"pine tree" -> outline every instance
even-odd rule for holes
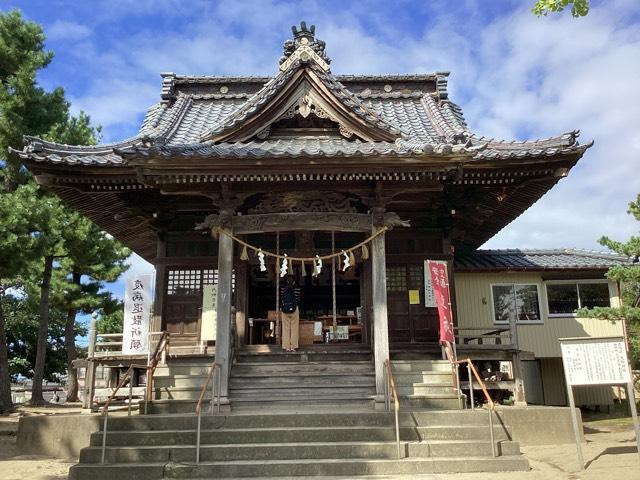
[[[63,205],[57,197],[39,188],[16,156],[4,156],[9,147],[21,148],[23,135],[34,135],[63,143],[86,145],[97,143],[100,129],[92,126],[89,117],[81,112],[78,117],[69,117],[69,105],[61,88],[46,93],[36,82],[37,72],[51,62],[53,53],[44,50],[44,34],[40,26],[23,19],[18,10],[0,15],[0,412],[11,410],[10,383],[4,304],[11,300],[6,296],[12,288],[23,288],[30,300],[37,298],[39,321],[33,380],[32,402],[43,403],[42,388],[49,335],[49,316],[52,309],[63,308],[66,315],[65,343],[70,352],[69,362],[75,357],[75,317],[77,311],[99,303],[101,282],[114,280],[125,268],[123,263],[128,251],[86,219]],[[66,284],[75,284],[79,291],[69,290],[69,298],[63,302],[55,300],[61,298],[56,292]],[[86,275],[95,284],[82,286],[82,280]],[[93,252],[97,257],[91,261],[86,258],[87,252]]]
[[[597,307],[592,309],[581,309],[578,315],[609,320],[621,320],[626,322],[632,361],[635,368],[640,368],[640,241],[640,236],[633,236],[626,242],[615,241],[604,235],[598,242],[615,252],[633,258],[635,265],[629,266],[613,266],[607,273],[608,278],[618,282],[622,291],[622,306],[618,308]],[[640,223],[640,193],[634,202],[630,202],[628,212]]]

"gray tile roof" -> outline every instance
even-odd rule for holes
[[[506,249],[504,250],[478,250],[468,253],[456,253],[454,262],[457,271],[481,271],[527,270],[531,271],[552,270],[604,270],[617,265],[640,265],[635,259],[621,255],[603,252],[575,249],[520,250],[516,249]]]
[[[577,131],[544,140],[508,142],[476,135],[468,129],[460,107],[447,98],[447,72],[424,75],[334,76],[324,71],[312,62],[310,67],[337,98],[366,123],[401,137],[395,142],[362,142],[337,138],[296,138],[211,145],[202,139],[250,119],[272,97],[295,72],[296,68],[289,69],[275,77],[187,77],[164,72],[161,100],[149,109],[136,137],[116,143],[84,148],[54,144],[30,137],[25,138],[27,144],[23,151],[16,152],[22,159],[56,164],[110,166],[128,164],[122,153],[146,156],[156,152],[164,156],[261,157],[360,155],[386,155],[394,157],[447,154],[455,151],[477,161],[495,161],[581,153],[592,144],[579,145]]]

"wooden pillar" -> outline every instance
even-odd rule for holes
[[[228,404],[228,389],[229,373],[231,365],[231,318],[233,251],[234,244],[232,238],[220,232],[219,239],[218,262],[218,288],[216,309],[217,315],[216,331],[215,360],[220,367],[220,392],[221,402]],[[231,226],[231,215],[228,211],[220,217],[229,220],[223,223],[229,230]]]
[[[150,332],[160,332],[163,328],[162,321],[164,298],[166,279],[166,264],[162,261],[166,256],[166,241],[164,233],[160,232],[158,235],[157,244],[157,249],[155,267],[155,280],[154,297],[153,316],[150,327]]]
[[[376,408],[384,408],[385,396],[385,368],[384,364],[389,358],[388,326],[387,309],[386,266],[385,241],[384,233],[374,239],[371,243],[372,314],[375,371],[376,387]],[[372,234],[383,226],[383,208],[375,208],[373,212],[373,223]]]
[[[511,338],[513,347],[512,360],[512,366],[514,381],[514,406],[527,406],[526,401],[521,361],[518,338],[516,318],[512,318],[509,325]]]

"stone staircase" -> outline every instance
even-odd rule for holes
[[[401,459],[397,459],[393,413],[383,412],[343,412],[337,407],[333,413],[275,413],[265,410],[265,414],[234,413],[202,417],[201,464],[195,465],[196,419],[194,415],[111,416],[107,436],[106,464],[100,464],[102,432],[92,433],[90,446],[82,450],[79,463],[71,468],[69,480],[183,479],[316,476],[409,475],[421,473],[522,471],[529,469],[528,462],[520,453],[518,444],[510,440],[510,428],[495,418],[494,431],[499,456],[492,458],[486,410],[400,412]]]
[[[447,360],[440,360],[414,359],[412,360],[392,360],[391,364],[394,380],[402,409],[412,410],[416,408],[427,409],[459,409],[460,407],[457,395],[453,389],[451,366]]]

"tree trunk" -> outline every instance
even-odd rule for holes
[[[77,370],[73,366],[73,361],[77,358],[77,354],[75,340],[75,322],[77,310],[75,309],[69,309],[67,312],[67,316],[65,326],[65,345],[67,357],[67,402],[78,402],[78,391]],[[72,282],[76,285],[80,285],[81,275],[74,271],[72,274]]]
[[[48,335],[49,305],[49,299],[54,255],[47,255],[45,258],[44,270],[42,278],[40,301],[40,322],[38,334],[35,366],[33,379],[31,403],[35,405],[44,403],[42,384],[44,373]]]
[[[8,348],[5,331],[5,320],[1,302],[2,298],[2,294],[0,294],[0,414],[6,413],[13,410],[13,405],[11,397],[11,388],[8,364]]]

